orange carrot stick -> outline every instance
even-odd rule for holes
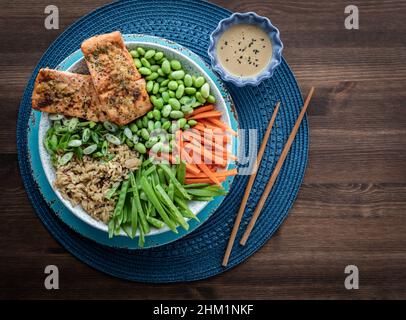
[[[208,178],[218,185],[221,186],[221,183],[213,172],[203,163],[199,164],[198,163],[198,167],[206,174]]]
[[[210,104],[208,105],[207,105],[194,109],[193,113],[190,115],[192,116],[205,112],[209,111],[213,111],[214,109],[214,105]]]
[[[185,180],[185,184],[202,183],[213,183],[211,179],[207,178],[186,178]],[[218,181],[221,182],[225,181],[226,177],[220,177],[219,176]]]
[[[195,115],[190,118],[195,120],[214,117],[219,117],[223,114],[219,111],[206,111],[208,112],[203,112]]]
[[[237,169],[230,169],[232,170],[222,171],[216,171],[212,173],[218,178],[221,177],[223,177],[237,175]],[[204,178],[208,176],[204,175],[206,174],[201,172],[202,173],[196,174],[191,174],[187,173],[186,176],[186,178],[192,178],[190,179],[197,178]]]
[[[208,118],[207,117],[206,121],[210,122],[217,126],[218,127],[231,133],[232,135],[237,136],[237,132],[236,132],[227,125],[218,119]]]

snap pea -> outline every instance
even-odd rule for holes
[[[168,195],[162,187],[162,186],[158,184],[155,188],[156,188],[157,193],[159,193],[162,198],[160,199],[164,200],[165,205],[167,205],[175,219],[185,230],[189,230],[189,225],[185,220],[178,209],[174,204]]]
[[[191,197],[187,192],[176,178],[175,176],[169,167],[165,165],[159,164],[158,165],[159,167],[163,169],[164,172],[169,179],[171,181],[174,183],[175,187],[185,199],[191,200]]]
[[[150,216],[146,217],[147,221],[153,226],[159,229],[163,228],[165,225],[165,223],[160,220]]]

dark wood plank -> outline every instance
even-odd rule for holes
[[[270,18],[280,29],[285,47],[284,54],[305,93],[312,86],[316,86],[316,93],[308,113],[310,128],[310,145],[309,160],[304,183],[289,216],[270,242],[243,264],[214,278],[185,284],[155,285],[129,282],[111,277],[94,270],[74,258],[50,236],[35,214],[28,200],[19,175],[15,141],[15,126],[20,98],[33,69],[44,51],[61,32],[81,16],[108,1],[102,0],[80,1],[54,1],[61,13],[60,30],[46,31],[43,26],[45,0],[31,1],[1,1],[0,8],[0,97],[2,109],[0,116],[0,197],[1,218],[0,233],[0,298],[115,298],[119,299],[188,298],[206,299],[245,298],[261,299],[284,298],[406,298],[406,122],[405,98],[406,74],[405,59],[406,3],[402,1],[357,1],[361,15],[359,31],[344,30],[344,7],[349,4],[344,0],[320,1],[267,1],[253,0],[235,1],[217,0],[213,2],[235,11],[255,11]],[[43,288],[43,269],[48,264],[58,264],[61,275],[61,290],[50,292]],[[350,291],[344,289],[344,267],[351,263],[360,268],[360,290]]]

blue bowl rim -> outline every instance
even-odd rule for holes
[[[259,15],[254,12],[250,12],[242,13],[236,12],[229,17],[221,20],[215,30],[210,34],[210,42],[208,50],[208,54],[211,61],[212,67],[221,77],[225,81],[230,82],[239,87],[250,85],[254,86],[257,85],[265,79],[272,77],[275,69],[282,62],[282,56],[283,44],[280,39],[280,33],[277,27],[272,24],[269,18]],[[242,23],[254,24],[259,26],[268,33],[268,35],[271,40],[273,52],[271,60],[266,69],[262,72],[254,77],[241,78],[232,75],[223,69],[217,59],[216,44],[223,32],[231,26]]]

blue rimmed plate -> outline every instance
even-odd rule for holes
[[[52,187],[55,175],[49,156],[45,150],[42,142],[47,129],[50,124],[47,114],[36,111],[32,111],[29,124],[28,139],[31,165],[34,177],[44,198],[56,214],[69,226],[80,234],[97,242],[108,246],[132,249],[138,249],[138,238],[131,239],[123,233],[111,239],[108,239],[107,226],[101,222],[92,218],[79,206],[73,207],[70,202],[64,199],[58,191]],[[139,45],[160,50],[164,52],[166,56],[178,59],[188,72],[202,74],[210,84],[217,101],[216,106],[223,114],[222,120],[235,130],[238,130],[231,98],[221,81],[211,70],[209,66],[194,53],[182,46],[166,39],[151,36],[130,34],[122,36],[129,50]],[[190,202],[190,209],[198,216],[200,223],[195,220],[189,221],[190,227],[188,231],[178,228],[179,233],[175,234],[167,228],[153,230],[146,236],[144,248],[159,246],[179,239],[197,228],[206,221],[221,203],[224,197],[216,197],[212,202]],[[87,71],[81,50],[77,50],[60,63],[58,69],[68,71],[82,73]],[[235,155],[237,154],[237,140],[234,136],[228,147],[230,152]],[[223,184],[225,191],[229,190],[233,177],[228,177]],[[235,164],[229,164],[227,169],[235,168]]]

